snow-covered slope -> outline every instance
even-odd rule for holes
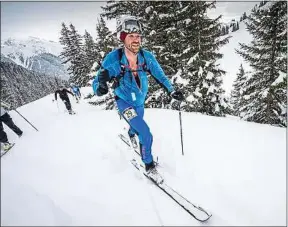
[[[231,91],[233,88],[233,83],[237,76],[236,74],[239,72],[240,64],[243,64],[244,71],[249,73],[252,70],[249,64],[245,62],[243,58],[235,52],[235,49],[240,49],[239,43],[250,44],[253,39],[253,37],[246,28],[245,22],[246,20],[242,21],[238,21],[245,11],[248,17],[251,13],[253,8],[258,9],[264,9],[270,6],[273,2],[265,2],[265,5],[260,7],[260,1],[254,3],[254,6],[250,5],[251,9],[245,8],[247,10],[239,11],[239,15],[235,16],[231,21],[227,23],[223,23],[223,26],[228,25],[229,29],[229,34],[227,35],[231,37],[228,44],[221,47],[220,51],[224,56],[219,62],[221,66],[227,73],[223,79],[223,86],[225,90],[227,95],[229,96]],[[229,26],[236,23],[239,22],[239,30],[232,32],[233,28]],[[223,21],[228,21],[226,20],[232,16],[225,18],[225,14],[229,14],[230,13],[225,11],[220,14],[224,14]],[[224,2],[218,3],[219,4],[230,4]],[[244,2],[237,4],[245,4]],[[253,4],[251,1],[249,4]],[[248,3],[246,7],[249,7]],[[243,7],[245,6],[240,6]]]
[[[246,26],[242,20],[240,23],[239,21],[239,30],[232,32],[228,32],[230,33],[226,36],[231,36],[230,40],[229,38],[229,43],[220,48],[220,52],[224,55],[222,59],[218,60],[221,66],[221,68],[227,72],[223,79],[223,86],[225,90],[227,95],[230,95],[230,93],[233,88],[233,83],[237,77],[237,73],[239,72],[240,64],[243,64],[243,67],[245,71],[249,71],[250,70],[250,66],[246,63],[240,55],[236,53],[235,49],[240,49],[240,47],[239,43],[243,43],[247,44],[251,42],[253,37],[252,36],[246,29]]]
[[[29,37],[26,39],[14,39],[10,38],[6,40],[1,40],[1,56],[3,55],[13,61],[17,64],[34,71],[46,74],[53,76],[58,76],[63,78],[61,79],[66,79],[69,77],[66,69],[68,68],[61,64],[61,60],[58,56],[62,50],[62,46],[58,43],[53,41],[49,41],[41,39],[34,37]]]
[[[11,142],[16,142],[14,148],[1,158],[1,225],[138,225],[200,225],[151,183],[141,178],[141,176],[128,161],[129,153],[125,145],[118,139],[117,135],[127,123],[119,120],[118,114],[114,111],[105,111],[88,104],[83,99],[79,105],[72,99],[72,105],[77,114],[72,116],[65,113],[63,103],[58,101],[59,111],[52,94],[17,109],[40,130],[37,132],[14,111],[10,112],[15,121],[24,131],[23,137],[19,139],[5,125],[4,127]],[[286,225],[286,148],[285,129],[241,121],[234,118],[220,118],[191,113],[182,113],[184,152],[184,157],[181,153],[179,121],[178,112],[170,110],[156,109],[146,109],[145,117],[154,136],[153,150],[154,156],[158,156],[167,182],[180,191],[192,201],[209,210],[213,215],[207,225],[217,226],[232,225]],[[91,87],[81,89],[84,95],[91,92]]]

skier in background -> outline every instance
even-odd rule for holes
[[[9,142],[8,139],[6,132],[4,130],[2,122],[3,123],[4,123],[15,133],[20,137],[22,136],[23,132],[20,128],[16,126],[8,112],[10,109],[10,105],[2,101],[1,100],[0,115],[0,140],[1,144],[3,143],[2,147],[4,152],[8,151],[14,144]]]
[[[148,89],[148,72],[164,87],[172,98],[179,100],[183,100],[183,94],[179,91],[175,90],[152,53],[146,50],[140,49],[141,41],[142,26],[140,23],[135,17],[130,16],[117,21],[117,28],[118,38],[123,42],[124,47],[111,52],[104,58],[101,69],[96,78],[98,82],[94,91],[99,97],[108,93],[108,87],[107,82],[112,82],[113,84],[115,99],[119,110],[122,116],[130,126],[129,132],[128,133],[132,142],[137,134],[140,142],[140,151],[142,159],[145,165],[145,169],[147,174],[158,182],[161,181],[161,177],[156,170],[151,151],[153,141],[153,137],[147,124],[143,119],[144,113],[144,104]]]
[[[79,86],[78,86],[73,83],[71,83],[70,86],[71,90],[73,93],[76,99],[76,101],[78,104],[81,97],[81,94]]]
[[[66,107],[67,111],[68,109],[69,114],[74,114],[76,113],[72,110],[71,103],[70,101],[67,93],[69,93],[73,96],[74,96],[73,93],[68,90],[63,86],[61,85],[58,90],[55,91],[55,99],[57,102],[57,95],[58,93],[61,99],[64,103]]]

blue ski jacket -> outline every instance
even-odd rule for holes
[[[99,69],[96,73],[96,75],[92,83],[92,88],[95,96],[96,94],[97,96],[97,89],[99,81],[98,80],[98,75],[100,71]]]
[[[106,83],[111,81],[116,77],[120,78],[119,80],[119,84],[114,90],[114,94],[126,102],[134,106],[139,106],[144,105],[145,100],[148,90],[148,78],[147,71],[156,79],[156,81],[160,84],[166,89],[168,93],[172,92],[174,89],[168,78],[165,74],[158,62],[152,53],[146,50],[141,49],[142,53],[139,52],[137,57],[138,61],[138,67],[137,71],[139,79],[137,83],[136,79],[129,67],[128,59],[125,54],[124,50],[116,49],[108,54],[104,59],[102,64],[102,68],[98,71],[97,75],[92,84],[94,92],[99,96],[106,94],[108,92],[108,88]],[[124,51],[120,60],[119,51]],[[123,72],[123,66],[125,69]],[[104,91],[100,88],[104,88]]]
[[[78,93],[79,91],[80,93],[80,90],[78,86],[72,86],[71,88],[74,94]]]

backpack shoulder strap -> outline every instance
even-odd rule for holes
[[[123,48],[119,48],[117,49],[118,53],[118,57],[121,69],[120,75],[118,76],[123,77],[125,73],[125,67],[121,62],[122,57],[123,55],[124,49]]]
[[[123,54],[123,48],[119,48],[117,49],[118,53],[119,61],[121,61]]]
[[[150,70],[148,70],[146,62],[146,59],[142,48],[141,47],[140,51],[139,51],[144,60],[143,69],[144,71],[150,73],[151,74]]]
[[[144,64],[146,64],[146,61],[143,50],[141,47],[140,51],[139,51],[144,60]]]

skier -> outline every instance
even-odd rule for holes
[[[58,90],[55,91],[55,99],[57,102],[57,95],[58,93],[61,99],[64,103],[66,107],[67,111],[68,109],[69,114],[74,114],[76,113],[72,110],[71,106],[71,102],[70,101],[67,93],[69,93],[73,96],[74,96],[72,92],[68,91],[65,87],[61,85]]]
[[[141,42],[142,26],[136,17],[128,16],[117,21],[117,35],[124,45],[124,47],[115,50],[107,54],[102,63],[100,71],[96,78],[98,81],[95,93],[99,96],[104,95],[108,93],[108,87],[107,82],[111,82],[114,92],[116,103],[122,116],[130,126],[129,132],[128,133],[131,141],[135,141],[135,135],[137,135],[139,139],[141,156],[144,163],[146,172],[150,177],[158,179],[159,175],[155,167],[151,150],[153,139],[153,137],[147,124],[143,119],[144,113],[144,104],[148,89],[148,82],[147,71],[165,88],[172,98],[177,100],[181,100],[184,98],[181,91],[176,91],[166,76],[158,62],[152,53],[141,48]]]
[[[23,132],[20,128],[16,126],[8,112],[10,109],[10,105],[2,101],[1,102],[1,106],[0,111],[1,109],[0,124],[0,142],[3,143],[3,151],[5,152],[9,150],[13,145],[13,143],[10,143],[8,140],[7,134],[5,133],[2,122],[4,123],[13,131],[20,137],[22,136]]]
[[[81,97],[81,95],[80,88],[78,86],[73,83],[71,83],[70,86],[71,90],[73,93],[76,99],[76,101],[78,104]]]

